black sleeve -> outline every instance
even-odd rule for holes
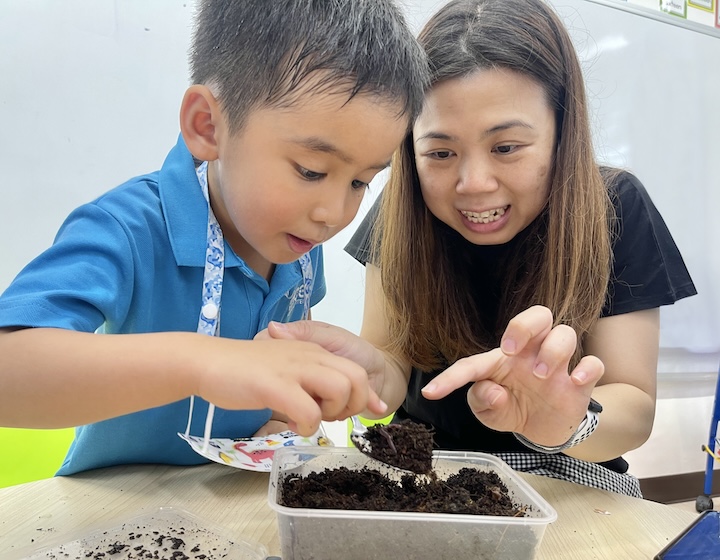
[[[630,173],[621,172],[610,187],[617,213],[616,237],[613,244],[614,262],[608,290],[608,298],[601,316],[610,316],[672,304],[678,300],[696,294],[696,289],[680,253],[664,221],[641,182]]]
[[[373,205],[368,212],[347,244],[344,249],[347,253],[364,265],[371,261],[371,244],[372,236],[377,220],[381,202],[381,196],[378,196]]]

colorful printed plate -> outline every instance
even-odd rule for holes
[[[301,436],[291,431],[286,431],[262,437],[239,438],[235,439],[223,438],[210,438],[206,447],[204,438],[178,433],[198,454],[218,463],[247,470],[266,472],[271,472],[274,451],[282,447],[317,446],[335,446],[321,426],[320,430],[310,437]]]

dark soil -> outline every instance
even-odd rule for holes
[[[440,480],[433,474],[428,477],[420,477],[405,474],[399,482],[391,480],[379,471],[366,467],[358,471],[341,467],[308,474],[304,477],[289,476],[281,481],[279,503],[287,507],[318,509],[330,509],[463,514],[506,516],[525,516],[525,508],[515,505],[509,496],[507,488],[495,472],[465,468],[444,480]]]
[[[368,428],[364,438],[369,444],[369,448],[358,447],[366,454],[378,460],[390,465],[419,474],[429,474],[432,470],[432,462],[433,440],[432,432],[423,425],[409,421],[387,425],[377,424]]]
[[[283,506],[297,508],[463,514],[502,516],[525,516],[525,507],[514,504],[504,483],[496,472],[465,468],[441,481],[432,468],[432,456],[433,444],[432,433],[423,425],[409,421],[385,426],[380,424],[368,428],[365,438],[370,445],[370,449],[360,449],[374,458],[397,467],[426,475],[406,474],[397,481],[380,472],[367,466],[357,471],[344,467],[309,473],[305,476],[289,475],[280,481],[279,503]]]

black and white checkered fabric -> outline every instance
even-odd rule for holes
[[[554,478],[633,497],[642,498],[639,480],[634,475],[618,473],[598,464],[580,460],[561,454],[519,453],[493,453],[504,461],[512,468],[518,471]]]

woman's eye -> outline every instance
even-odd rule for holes
[[[352,183],[352,188],[356,190],[363,190],[368,188],[370,184],[359,180],[354,180]]]
[[[452,152],[448,150],[439,150],[441,151],[436,151],[429,153],[430,157],[435,159],[442,160],[448,159],[452,156]]]
[[[500,145],[493,149],[497,152],[501,154],[509,154],[513,152],[514,152],[517,147],[516,145]]]
[[[308,169],[298,166],[298,171],[303,178],[309,181],[314,181],[324,178],[325,174],[312,171]]]

